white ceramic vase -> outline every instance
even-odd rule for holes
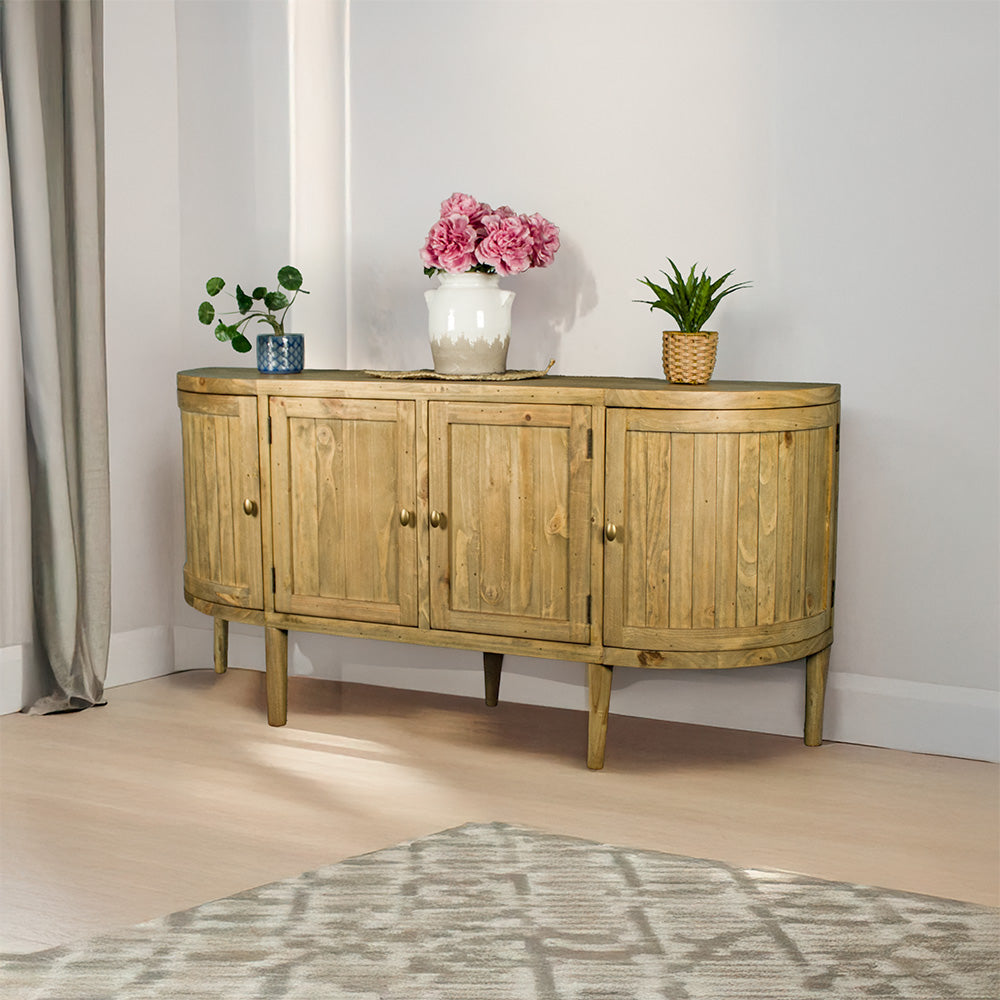
[[[515,293],[498,287],[499,275],[476,272],[439,274],[440,287],[425,292],[429,316],[429,333],[435,372],[443,374],[471,375],[505,372],[511,325],[511,308]]]

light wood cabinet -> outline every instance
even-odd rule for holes
[[[222,606],[249,609],[263,609],[262,539],[260,525],[260,482],[256,401],[253,397],[179,392],[183,445],[186,536],[185,594]]]
[[[417,588],[416,533],[399,524],[400,511],[416,511],[415,404],[410,401],[273,396],[268,405],[271,430],[270,459],[274,577],[273,610],[287,614],[413,626],[417,624]]]
[[[728,668],[806,659],[806,743],[818,745],[833,620],[839,405],[837,385],[739,383],[675,386],[657,380],[550,377],[517,383],[390,381],[356,372],[309,372],[283,378],[241,369],[203,369],[178,374],[183,438],[187,551],[184,580],[188,603],[216,619],[216,670],[225,670],[228,620],[265,627],[269,722],[280,726],[286,719],[287,631],[293,629],[479,650],[484,654],[487,702],[495,705],[505,652],[587,663],[590,699],[588,766],[603,766],[613,667]]]
[[[591,628],[589,618],[591,534],[593,496],[591,407],[578,405],[442,402],[429,403],[430,623],[432,628],[588,644]]]

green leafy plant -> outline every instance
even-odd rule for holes
[[[723,289],[723,285],[734,271],[730,271],[714,281],[704,272],[696,276],[697,264],[693,265],[686,279],[673,261],[668,257],[673,273],[661,272],[666,278],[668,287],[662,287],[646,277],[637,279],[651,289],[656,296],[655,300],[633,300],[650,306],[650,310],[661,309],[674,318],[680,332],[698,332],[714,312],[721,299],[735,291],[749,286],[751,282],[741,282]]]
[[[240,328],[255,318],[258,322],[269,324],[277,335],[284,335],[284,321],[288,310],[299,293],[310,294],[302,288],[302,275],[297,268],[289,265],[280,269],[277,274],[278,288],[272,291],[263,286],[257,286],[249,295],[237,284],[235,295],[228,293],[236,301],[238,313],[242,318],[231,324],[227,324],[220,318],[214,332],[217,339],[223,342],[229,342],[237,352],[246,353],[252,349],[252,345]],[[198,320],[208,326],[216,319],[216,309],[210,301],[203,301],[198,308]],[[206,291],[211,298],[217,295],[225,288],[225,281],[220,277],[212,277],[206,283]],[[285,292],[292,292],[290,298]]]

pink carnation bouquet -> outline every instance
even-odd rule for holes
[[[539,214],[519,215],[506,205],[495,209],[469,195],[457,192],[441,203],[440,219],[431,227],[421,251],[425,274],[432,276],[443,272],[458,273],[469,271],[503,275],[518,274],[532,267],[547,267],[560,247],[559,228]]]

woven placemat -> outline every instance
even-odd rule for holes
[[[462,374],[444,374],[428,369],[401,371],[365,370],[365,374],[386,379],[407,379],[411,380],[422,379],[458,381],[511,381],[538,378],[547,375],[555,362],[553,358],[544,370],[508,370],[502,373]]]

